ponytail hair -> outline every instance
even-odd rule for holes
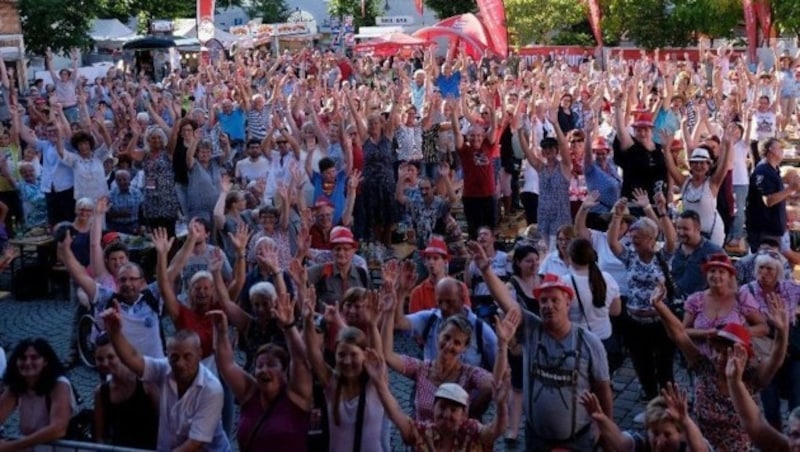
[[[598,256],[592,245],[591,241],[584,238],[577,238],[572,241],[569,246],[568,251],[570,258],[575,265],[588,266],[588,280],[592,296],[592,303],[594,307],[601,308],[605,306],[607,290],[607,285],[604,276],[597,263]]]

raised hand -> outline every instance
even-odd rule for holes
[[[306,295],[303,303],[302,316],[307,320],[313,317],[316,312],[316,305],[317,301],[316,292],[314,287],[309,287],[306,291]]]
[[[237,252],[243,253],[247,246],[249,239],[250,235],[250,231],[248,225],[244,223],[238,224],[235,234],[228,231],[228,235]]]
[[[502,320],[498,316],[497,319],[495,329],[498,341],[503,343],[508,344],[514,336],[520,323],[521,317],[520,311],[512,310],[506,314]]]
[[[400,266],[397,260],[393,259],[385,263],[382,269],[381,279],[384,287],[391,287],[393,290],[397,283],[400,270]]]
[[[220,178],[220,183],[221,191],[226,194],[230,192],[232,188],[233,185],[231,181],[229,176],[227,174],[223,174]]]
[[[788,331],[789,324],[787,320],[787,314],[784,303],[781,297],[778,293],[772,292],[766,295],[766,298],[768,310],[768,315],[775,328],[785,333]]]
[[[654,195],[654,200],[656,207],[657,208],[659,212],[666,213],[667,209],[667,203],[666,198],[663,192],[659,191]]]
[[[606,419],[607,417],[603,411],[602,407],[599,400],[595,394],[587,391],[580,395],[579,401],[595,421],[601,421]]]
[[[387,370],[385,362],[381,354],[379,354],[374,348],[368,348],[365,352],[365,357],[364,366],[371,380],[375,382],[385,382],[388,378]]]
[[[171,248],[174,241],[174,237],[168,237],[167,230],[160,227],[153,230],[152,238],[153,244],[157,252],[161,254],[167,254]]]
[[[416,284],[418,277],[414,263],[410,261],[404,261],[400,267],[400,271],[398,279],[398,290],[405,292],[408,292],[412,290]]]
[[[304,287],[306,286],[308,277],[306,268],[303,264],[301,259],[292,259],[289,264],[288,272],[290,276],[296,285]]]
[[[279,272],[280,270],[277,247],[274,244],[268,243],[259,248],[256,256],[256,260],[260,263],[266,266],[271,271],[275,273]]]
[[[466,245],[467,250],[471,258],[479,270],[488,267],[490,263],[485,251],[476,241],[469,241]]]
[[[661,394],[664,398],[666,402],[668,411],[673,419],[677,420],[681,425],[688,417],[688,405],[686,391],[681,390],[674,382],[666,384],[666,387],[661,389]]]
[[[208,271],[212,273],[220,272],[222,270],[225,257],[221,249],[216,247],[211,254],[209,259],[208,266]]]
[[[111,206],[108,197],[102,197],[97,200],[95,208],[95,213],[99,215],[105,215],[109,210]]]
[[[103,311],[100,315],[100,317],[106,330],[110,333],[117,333],[121,332],[122,327],[120,310],[119,303],[115,300],[113,300],[111,306]]]
[[[613,207],[613,213],[616,215],[623,215],[628,212],[627,211],[627,205],[628,201],[626,197],[622,197],[617,200]]]
[[[583,202],[583,207],[588,209],[593,207],[599,204],[599,200],[600,194],[598,190],[593,190],[587,194]]]
[[[634,201],[635,205],[643,209],[644,209],[650,206],[650,202],[648,194],[646,191],[640,188],[635,188],[633,191]]]
[[[350,175],[348,179],[347,185],[348,191],[353,192],[357,190],[360,185],[362,178],[362,173],[358,170],[353,170]]]
[[[278,295],[278,297],[274,305],[271,309],[272,317],[276,319],[281,327],[289,327],[295,323],[295,318],[294,314],[295,302],[289,295],[290,294],[284,292]]]
[[[657,284],[653,290],[650,300],[651,304],[655,305],[663,302],[665,298],[667,293],[664,281],[660,280]]]
[[[227,335],[228,331],[228,321],[227,316],[223,310],[209,310],[205,315],[211,319],[216,329],[218,334]]]
[[[743,345],[738,343],[735,343],[732,348],[729,348],[728,353],[728,359],[726,364],[725,373],[728,380],[736,380],[741,381],[742,377],[747,361],[747,352]]]

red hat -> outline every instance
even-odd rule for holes
[[[653,115],[649,112],[642,112],[634,116],[634,121],[632,125],[633,128],[653,128]]]
[[[555,288],[564,291],[568,295],[571,300],[574,296],[574,293],[572,287],[564,282],[558,275],[550,273],[544,275],[541,284],[533,290],[534,294],[534,297],[538,299],[543,291]]]
[[[684,148],[684,145],[683,140],[676,138],[674,139],[673,139],[670,145],[670,150],[680,150]]]
[[[118,232],[112,231],[113,232],[108,232],[104,234],[101,238],[101,246],[104,248],[110,244],[116,241],[120,240],[120,236]]]
[[[732,275],[736,276],[736,270],[727,254],[723,253],[717,253],[709,256],[706,260],[701,266],[702,271],[705,273],[712,267],[717,267],[726,269]]]
[[[602,149],[609,150],[610,148],[607,141],[604,137],[600,136],[598,136],[593,139],[591,147],[592,150]]]
[[[722,339],[730,342],[742,344],[748,352],[748,356],[752,357],[754,352],[753,351],[750,334],[746,327],[740,324],[734,323],[729,323],[717,331],[713,339]]]
[[[342,244],[346,244],[357,248],[357,242],[349,228],[342,226],[337,226],[331,229],[330,236],[330,243],[333,245]]]
[[[329,207],[333,208],[335,207],[332,202],[328,199],[324,197],[320,196],[322,197],[317,198],[313,206],[313,209],[317,209],[323,207]]]
[[[442,238],[438,237],[432,237],[426,247],[421,253],[423,256],[435,254],[440,255],[446,260],[449,259],[449,254],[447,246],[445,242]]]

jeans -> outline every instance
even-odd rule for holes
[[[625,329],[625,339],[636,374],[645,397],[649,400],[657,396],[659,387],[664,388],[668,382],[673,381],[673,362],[675,351],[675,346],[668,336],[663,325],[658,321],[651,323],[646,323],[627,318]]]
[[[761,391],[761,398],[763,406],[765,418],[770,424],[780,429],[782,422],[780,406],[781,394],[788,402],[788,406],[789,412],[800,405],[800,360],[794,360],[787,358],[782,365],[769,385]]]
[[[175,187],[176,193],[181,210],[184,216],[187,223],[192,219],[190,218],[186,218],[188,214],[188,186],[180,184],[176,184]]]
[[[733,188],[735,199],[735,214],[733,224],[729,236],[729,240],[738,240],[744,237],[745,209],[749,185],[734,185]]]

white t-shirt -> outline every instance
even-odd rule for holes
[[[762,112],[756,111],[753,115],[751,122],[751,138],[759,141],[774,137],[776,136],[777,126],[777,121],[776,114],[772,112]]]
[[[248,157],[238,161],[235,166],[235,177],[244,179],[247,182],[259,179],[266,179],[270,168],[270,161],[263,156],[259,156],[257,160],[253,161]]]
[[[749,177],[747,167],[747,157],[750,150],[750,146],[741,140],[734,144],[733,149],[734,154],[733,158],[732,181],[733,185],[749,185]]]
[[[539,178],[538,173],[528,161],[527,159],[523,159],[522,163],[522,167],[524,176],[524,184],[520,191],[523,193],[530,193],[539,194]]]
[[[540,264],[538,274],[542,276],[548,274],[563,275],[569,271],[569,267],[560,257],[557,250],[555,250],[550,252]]]
[[[607,238],[607,233],[590,229],[592,244],[598,256],[598,265],[602,271],[612,276],[616,282],[618,286],[619,293],[624,296],[628,294],[627,271],[625,266],[614,254],[610,249]],[[627,241],[626,236],[622,239],[623,243]]]
[[[602,307],[598,308],[594,305],[587,270],[571,270],[562,276],[568,285],[572,285],[574,280],[574,285],[578,290],[570,305],[569,316],[571,321],[576,324],[587,328],[601,339],[606,339],[612,335],[612,327],[609,315],[609,309],[613,301],[619,297],[619,289],[618,285],[612,276],[605,272],[601,272],[606,283],[606,296]]]

